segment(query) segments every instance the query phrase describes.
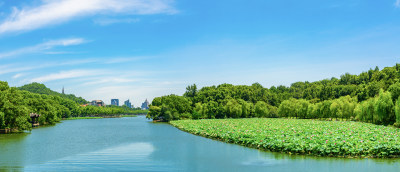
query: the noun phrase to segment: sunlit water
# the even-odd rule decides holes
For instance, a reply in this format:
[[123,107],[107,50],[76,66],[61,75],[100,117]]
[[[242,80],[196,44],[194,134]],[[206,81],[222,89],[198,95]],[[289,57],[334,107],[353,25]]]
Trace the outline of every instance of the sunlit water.
[[285,154],[265,152],[236,145],[224,143],[192,135],[181,131],[167,124],[151,123],[143,117],[131,118],[96,119],[64,121],[56,126],[44,127],[35,129],[29,134],[18,134],[0,135],[0,170],[11,171],[191,171],[303,171],[381,171],[385,172],[394,171],[400,171],[400,159],[388,159],[384,160],[370,159],[318,158],[308,156],[292,156]]

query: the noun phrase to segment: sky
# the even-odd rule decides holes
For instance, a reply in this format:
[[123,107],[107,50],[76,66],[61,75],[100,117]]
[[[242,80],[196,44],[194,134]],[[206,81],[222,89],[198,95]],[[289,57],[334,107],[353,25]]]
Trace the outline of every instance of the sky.
[[400,0],[268,0],[203,0],[199,1],[177,0],[1,0],[0,4],[0,80],[8,82],[10,86],[20,86],[34,82],[43,83],[51,89],[60,92],[64,86],[66,93],[80,96],[88,100],[102,99],[108,105],[113,97],[120,99],[120,103],[128,99],[137,107],[146,99],[150,101],[155,97],[171,94],[182,95],[188,85],[195,84],[199,87],[228,83],[236,85],[250,85],[257,82],[266,87],[286,85],[299,81],[316,81],[333,77],[339,78],[344,73],[358,74],[371,68],[393,66],[400,61]]

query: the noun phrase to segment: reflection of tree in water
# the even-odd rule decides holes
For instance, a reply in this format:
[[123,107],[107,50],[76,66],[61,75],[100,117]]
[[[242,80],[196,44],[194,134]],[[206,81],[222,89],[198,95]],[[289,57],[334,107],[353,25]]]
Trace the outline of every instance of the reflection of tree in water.
[[14,133],[12,134],[0,134],[0,171],[22,171],[23,166],[24,164],[24,160],[26,156],[26,151],[29,151],[25,145],[25,140],[29,133]]

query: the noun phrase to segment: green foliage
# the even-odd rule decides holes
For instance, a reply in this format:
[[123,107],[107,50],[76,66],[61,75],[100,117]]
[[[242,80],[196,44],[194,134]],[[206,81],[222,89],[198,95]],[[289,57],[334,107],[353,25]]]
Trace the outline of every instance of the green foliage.
[[19,90],[13,87],[10,88],[6,82],[2,82],[0,88],[1,86],[0,97],[0,112],[4,113],[1,116],[2,125],[2,128],[6,128],[20,130],[20,131],[25,130],[31,130],[31,125],[29,122],[30,118],[28,110],[26,106],[24,106],[24,100],[21,94],[19,94]]
[[86,119],[100,119],[104,117],[70,117],[72,118],[67,118],[64,120],[71,120]]
[[395,108],[394,108],[396,119],[395,127],[396,125],[396,127],[400,127],[400,96],[397,100],[397,102],[395,104]]
[[258,118],[259,117],[270,117],[270,113],[268,107],[266,103],[262,101],[258,101],[255,106],[255,112]]
[[236,118],[240,118],[242,114],[242,106],[234,99],[229,99],[226,104],[225,107],[225,114],[228,116],[226,117]]
[[185,98],[186,97],[194,98],[196,96],[197,92],[197,88],[196,84],[192,84],[194,85],[189,86],[186,88],[186,92],[184,94]]
[[400,94],[400,82],[396,82],[396,83],[390,86],[388,90],[391,94],[392,96],[392,101],[394,102],[399,98]]
[[301,99],[295,99],[293,98],[291,99],[283,101],[279,107],[279,111],[278,111],[281,117],[292,117],[304,119],[308,116],[311,116],[306,114],[310,111],[308,109],[309,103],[307,100]]
[[167,121],[181,119],[181,114],[189,113],[193,113],[192,112],[191,102],[186,98],[181,96],[173,95],[167,95],[169,96],[158,97],[160,98],[155,98],[150,106],[149,112],[146,117],[150,119],[157,120]]
[[2,112],[0,112],[0,129],[5,129],[6,125],[5,124],[5,114]]
[[[259,117],[272,118],[277,117],[307,119],[342,120],[354,120],[386,125],[391,125],[396,122],[395,109],[395,104],[400,95],[400,63],[393,67],[387,67],[381,70],[379,68],[371,69],[358,75],[354,75],[346,73],[339,78],[334,78],[313,82],[297,82],[292,84],[288,87],[284,86],[273,86],[268,89],[256,82],[250,86],[226,84],[215,86],[204,87],[198,90],[195,84],[187,87],[183,98],[190,102],[190,107],[185,107],[186,111],[182,112],[174,110],[179,96],[172,99],[165,96],[153,99],[152,106],[158,106],[165,105],[167,110],[158,112],[151,112],[158,109],[150,109],[150,115],[148,117],[154,119],[164,119],[165,112],[169,117],[169,110],[172,115],[172,120],[177,120],[185,118],[197,119],[232,118],[246,118]],[[185,113],[185,117],[181,117],[182,113]]]
[[309,120],[281,119],[256,118],[250,119],[240,119],[188,120],[172,121],[171,124],[180,129],[194,134],[223,141],[275,152],[284,152],[294,154],[303,154],[321,156],[344,157],[400,157],[400,136],[400,129],[365,123],[359,123],[348,121],[331,121]]
[[34,93],[49,95],[62,97],[63,98],[69,99],[79,104],[84,104],[88,103],[88,101],[80,97],[76,97],[75,95],[71,94],[62,94],[51,90],[44,85],[39,83],[33,82],[33,83],[22,86],[17,89],[28,91]]
[[377,124],[385,124],[383,125],[393,124],[395,121],[395,116],[393,112],[393,109],[394,105],[391,96],[390,92],[384,92],[381,88],[379,95],[379,96],[375,104],[375,109],[377,116],[378,116],[376,121],[374,122]]
[[[142,114],[148,112],[141,110],[125,109],[121,107],[105,107],[89,106],[83,107],[79,105],[79,102],[87,102],[82,99],[74,96],[68,95],[65,96],[50,90],[42,84],[34,83],[24,86],[19,89],[8,86],[7,82],[0,81],[0,129],[7,128],[20,131],[25,130],[31,130],[32,126],[31,123],[30,113],[36,113],[41,115],[38,120],[40,124],[54,124],[64,118],[94,116],[99,116],[119,114]],[[32,93],[37,92],[39,93]]]

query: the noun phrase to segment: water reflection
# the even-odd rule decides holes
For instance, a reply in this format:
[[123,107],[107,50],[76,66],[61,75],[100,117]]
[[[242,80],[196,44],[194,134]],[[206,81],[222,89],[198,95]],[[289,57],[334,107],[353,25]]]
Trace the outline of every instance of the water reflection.
[[272,159],[251,159],[253,160],[249,160],[242,163],[243,165],[250,166],[271,166],[281,164],[285,162],[283,161]]
[[151,167],[151,162],[148,157],[154,152],[154,146],[150,143],[133,143],[129,144],[125,144],[114,147],[108,148],[101,150],[66,157],[56,160],[47,162],[43,164],[32,165],[25,167],[25,170],[44,169],[52,171],[56,171],[60,169],[67,170],[74,170],[85,171],[96,168],[101,167],[102,170],[124,170],[131,169],[132,171],[132,166],[138,166],[142,167],[134,170],[143,170],[146,168]]
[[65,121],[52,127],[34,129],[31,134],[13,135],[0,135],[0,170],[15,171],[23,166],[22,170],[35,171],[85,171],[187,171],[317,171],[398,171],[400,164],[399,160],[327,158],[283,154],[267,152],[232,144],[228,144],[183,132],[167,124],[150,122],[143,117],[129,118]]

